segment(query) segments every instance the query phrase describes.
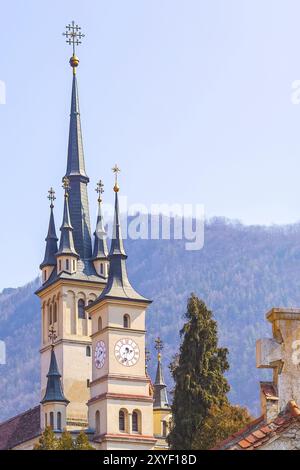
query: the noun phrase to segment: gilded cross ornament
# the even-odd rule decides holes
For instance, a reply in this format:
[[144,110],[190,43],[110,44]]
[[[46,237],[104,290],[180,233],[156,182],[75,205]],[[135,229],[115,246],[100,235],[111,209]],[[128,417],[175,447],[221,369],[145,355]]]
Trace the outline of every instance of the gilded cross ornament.
[[51,187],[48,191],[48,198],[50,201],[50,208],[53,209],[54,205],[54,203],[53,205],[55,198],[56,200],[55,193],[55,192],[53,188]]
[[70,183],[69,179],[65,176],[62,181],[63,182],[62,186],[65,191],[65,195],[66,197],[68,196],[68,192],[70,189]]
[[52,347],[54,346],[54,343],[57,338],[56,331],[53,325],[49,328],[49,334],[48,336],[50,340]]
[[73,50],[73,56],[75,56],[75,46],[77,46],[82,43],[82,38],[86,37],[84,36],[86,35],[81,32],[81,27],[77,25],[73,20],[71,23],[66,26],[66,30],[63,34],[66,38],[66,43],[72,46]]
[[157,350],[158,354],[158,360],[162,359],[161,358],[161,351],[163,350],[164,346],[164,345],[161,339],[159,338],[161,337],[157,337],[157,339],[155,341],[155,349]]
[[115,175],[115,180],[114,191],[117,192],[119,191],[118,180],[118,173],[121,171],[117,164],[115,164],[115,165],[112,169],[112,170]]
[[147,372],[148,364],[151,358],[150,354],[150,350],[149,352],[148,348],[145,348],[145,368]]
[[103,200],[102,199],[101,197],[104,191],[104,185],[101,179],[100,181],[99,179],[99,183],[98,181],[97,186],[95,190],[98,194],[98,201],[99,203]]

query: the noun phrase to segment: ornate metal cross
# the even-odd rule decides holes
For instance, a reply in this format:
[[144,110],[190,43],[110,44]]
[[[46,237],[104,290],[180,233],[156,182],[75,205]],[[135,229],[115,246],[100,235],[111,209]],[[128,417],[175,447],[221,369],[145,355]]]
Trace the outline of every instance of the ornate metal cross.
[[52,325],[49,330],[49,334],[48,336],[51,342],[52,348],[54,344],[54,343],[57,338],[56,331],[53,325]]
[[150,357],[150,352],[146,347],[145,349],[145,367],[146,371],[147,371],[149,360],[150,362],[151,356]]
[[101,196],[103,194],[104,190],[103,187],[104,189],[104,185],[102,181],[103,180],[99,180],[99,183],[98,181],[97,185],[96,189],[95,189],[98,194],[98,202],[100,203],[102,201]]
[[50,201],[50,207],[51,209],[54,207],[54,203],[53,205],[55,198],[56,200],[55,193],[55,192],[53,188],[51,187],[48,192],[48,198]]
[[118,180],[118,174],[121,170],[119,168],[117,164],[115,164],[115,165],[112,169],[112,170],[115,175],[115,183],[117,186]]
[[159,338],[161,337],[157,337],[157,339],[155,341],[155,348],[158,352],[159,353],[163,350],[164,346],[164,345],[161,339]]
[[82,43],[81,39],[86,36],[81,31],[81,27],[77,25],[73,20],[70,24],[66,26],[66,30],[67,31],[62,34],[66,37],[66,43],[67,43],[73,47],[73,55],[75,55],[75,45],[77,46]]
[[63,182],[62,186],[65,191],[65,195],[68,195],[68,191],[70,190],[70,184],[69,179],[65,176],[62,181]]

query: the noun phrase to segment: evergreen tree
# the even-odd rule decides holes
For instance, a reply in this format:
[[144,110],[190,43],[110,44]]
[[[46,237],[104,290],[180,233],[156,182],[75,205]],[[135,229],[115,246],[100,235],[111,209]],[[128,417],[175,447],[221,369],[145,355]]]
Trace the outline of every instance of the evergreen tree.
[[220,406],[212,405],[208,415],[203,424],[197,431],[192,445],[193,449],[201,450],[212,449],[215,445],[224,440],[247,425],[252,420],[247,409],[242,407],[230,405],[229,402]]
[[215,404],[221,406],[228,401],[226,395],[229,390],[229,385],[223,374],[229,367],[227,359],[228,350],[224,348],[218,348],[217,324],[213,317],[212,312],[208,310],[204,302],[192,294],[188,301],[185,317],[187,321],[180,332],[182,340],[179,354],[170,366],[175,385],[172,409],[173,418],[171,431],[168,437],[168,442],[172,449],[181,450],[192,449],[193,442],[196,432],[203,424],[208,415],[211,406]]
[[34,445],[34,450],[57,450],[58,446],[58,441],[51,427],[49,426],[48,428],[47,426],[39,439],[38,443]]
[[95,450],[95,449],[89,442],[87,435],[82,431],[80,431],[80,432],[76,439],[75,446],[75,450]]
[[75,448],[75,444],[70,433],[68,431],[64,430],[59,440],[58,441],[58,450],[74,450]]

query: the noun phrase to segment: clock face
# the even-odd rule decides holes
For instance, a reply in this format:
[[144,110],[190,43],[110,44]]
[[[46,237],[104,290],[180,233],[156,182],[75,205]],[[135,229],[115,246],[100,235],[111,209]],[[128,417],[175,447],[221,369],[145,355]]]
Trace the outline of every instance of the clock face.
[[115,356],[118,362],[125,366],[132,366],[136,364],[138,362],[140,353],[139,350],[138,346],[135,342],[134,340],[127,338],[123,338],[118,341],[115,346]]
[[94,356],[95,365],[98,369],[102,368],[105,362],[106,354],[106,347],[104,342],[102,341],[98,341],[96,344]]

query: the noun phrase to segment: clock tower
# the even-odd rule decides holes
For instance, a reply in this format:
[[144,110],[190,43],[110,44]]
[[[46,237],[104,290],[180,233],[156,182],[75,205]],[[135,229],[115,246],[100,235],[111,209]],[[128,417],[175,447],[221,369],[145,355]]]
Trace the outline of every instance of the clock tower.
[[126,263],[127,256],[124,249],[121,233],[118,194],[117,174],[119,170],[117,166],[113,169],[116,175],[116,180],[114,188],[115,196],[115,208],[113,234],[109,256],[110,268],[106,287],[94,302],[87,306],[87,312],[92,322],[92,380],[90,384],[91,397],[88,403],[89,426],[95,433],[95,438],[98,448],[110,450],[119,449],[152,449],[156,441],[153,435],[153,401],[150,380],[145,370],[145,318],[147,307],[152,302],[137,293],[131,285],[127,276]]

